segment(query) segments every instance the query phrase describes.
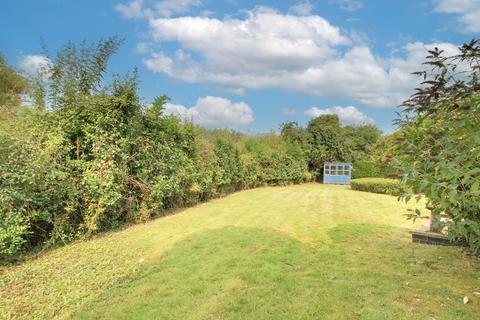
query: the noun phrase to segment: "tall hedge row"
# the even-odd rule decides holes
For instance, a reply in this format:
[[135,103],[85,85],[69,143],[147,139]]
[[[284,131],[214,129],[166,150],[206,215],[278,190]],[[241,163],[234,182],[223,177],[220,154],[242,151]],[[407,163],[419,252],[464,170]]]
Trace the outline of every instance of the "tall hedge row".
[[[244,142],[258,138],[244,136],[240,142],[231,141],[227,132],[212,140],[191,124],[182,123],[176,117],[150,113],[150,109],[138,104],[137,98],[118,104],[118,92],[100,97],[93,97],[95,104],[87,100],[80,110],[59,110],[47,112],[28,112],[14,119],[3,120],[0,130],[0,255],[7,256],[36,245],[64,243],[76,238],[87,236],[131,222],[143,221],[162,214],[172,208],[187,206],[234,191],[268,184],[275,185],[305,182],[310,179],[306,162],[295,148],[283,142],[274,148],[264,145],[265,153],[247,149]],[[19,121],[30,124],[30,135],[17,133],[16,125]]]
[[291,124],[283,127],[282,134],[244,134],[230,130],[204,129],[167,114],[165,108],[168,98],[164,96],[157,97],[151,104],[144,103],[138,96],[138,79],[135,72],[124,77],[114,77],[111,83],[105,85],[103,80],[108,60],[120,44],[119,39],[111,38],[93,45],[85,44],[79,48],[70,43],[54,57],[50,57],[52,62],[46,73],[34,81],[31,94],[35,105],[24,108],[9,108],[9,112],[0,113],[0,258],[13,255],[35,246],[63,244],[75,239],[86,237],[129,223],[144,221],[163,214],[170,209],[188,206],[238,190],[266,185],[280,185],[305,182],[316,178],[324,161],[352,159],[368,151],[369,147],[380,134],[378,129],[372,126],[358,127],[341,127],[337,116],[328,115],[313,119],[305,129]]

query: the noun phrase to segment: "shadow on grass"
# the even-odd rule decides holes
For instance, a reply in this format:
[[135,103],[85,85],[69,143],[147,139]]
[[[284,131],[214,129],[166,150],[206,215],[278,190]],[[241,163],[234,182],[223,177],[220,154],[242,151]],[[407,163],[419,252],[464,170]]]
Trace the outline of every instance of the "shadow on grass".
[[[111,318],[116,319],[336,319],[423,319],[428,317],[445,318],[468,316],[474,309],[465,309],[460,305],[451,305],[442,300],[455,295],[449,290],[455,285],[449,281],[448,275],[439,277],[438,271],[447,272],[447,264],[438,259],[445,248],[428,248],[412,245],[405,238],[405,229],[374,225],[340,225],[328,232],[333,242],[328,246],[306,245],[291,237],[276,230],[239,227],[227,227],[203,232],[179,242],[154,263],[143,266],[141,271],[120,285],[106,292],[96,300],[86,305],[73,317],[79,319]],[[418,257],[423,255],[430,257],[427,263]]]

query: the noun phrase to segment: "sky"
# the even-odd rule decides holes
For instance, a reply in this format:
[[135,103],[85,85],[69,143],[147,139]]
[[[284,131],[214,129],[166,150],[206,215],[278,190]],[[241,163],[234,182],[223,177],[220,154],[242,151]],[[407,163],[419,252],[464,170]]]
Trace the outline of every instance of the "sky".
[[480,35],[480,0],[408,0],[396,1],[374,0],[304,0],[296,1],[182,0],[3,0],[0,13],[0,49],[10,64],[26,75],[33,75],[39,67],[49,62],[49,58],[67,42],[95,41],[115,35],[125,40],[109,66],[109,73],[124,74],[138,67],[140,77],[140,94],[146,104],[156,96],[167,94],[171,99],[165,111],[207,127],[233,128],[246,132],[260,132],[277,131],[282,122],[295,121],[304,126],[312,117],[324,114],[337,114],[344,125],[376,124],[385,134],[394,131],[392,121],[400,110],[398,105],[412,93],[419,80],[410,73],[420,70],[428,50],[437,47],[449,54],[455,54],[459,45]]

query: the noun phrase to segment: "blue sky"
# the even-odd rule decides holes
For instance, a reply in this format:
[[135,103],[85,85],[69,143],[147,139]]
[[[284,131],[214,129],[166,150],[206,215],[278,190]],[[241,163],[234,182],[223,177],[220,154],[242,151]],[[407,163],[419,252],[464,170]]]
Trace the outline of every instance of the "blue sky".
[[289,1],[191,0],[29,0],[4,1],[0,15],[0,50],[11,64],[28,74],[47,61],[41,49],[41,41],[53,53],[68,41],[94,41],[114,35],[124,38],[125,42],[112,60],[109,72],[124,73],[138,66],[141,78],[140,93],[147,103],[155,96],[165,94],[172,97],[166,111],[188,118],[201,125],[212,127],[231,127],[246,131],[261,132],[276,130],[283,121],[296,121],[304,125],[312,116],[329,113],[337,113],[345,124],[374,123],[385,132],[393,131],[391,123],[399,102],[408,97],[417,82],[409,73],[418,69],[427,49],[438,46],[453,54],[457,46],[480,34],[480,0],[425,0],[421,1],[347,0]]

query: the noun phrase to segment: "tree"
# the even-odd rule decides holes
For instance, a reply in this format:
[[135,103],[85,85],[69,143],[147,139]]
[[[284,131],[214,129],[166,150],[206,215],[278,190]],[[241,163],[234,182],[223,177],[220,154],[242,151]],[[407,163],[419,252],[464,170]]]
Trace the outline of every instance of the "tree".
[[[415,73],[423,78],[422,86],[418,88],[411,98],[403,103],[403,117],[397,119],[402,135],[400,150],[405,156],[399,166],[403,171],[403,181],[416,191],[425,195],[428,200],[435,221],[439,222],[438,216],[445,213],[451,220],[446,224],[450,238],[454,240],[465,240],[474,252],[480,253],[480,88],[479,76],[480,68],[480,48],[478,40],[473,40],[459,48],[460,54],[453,56],[444,56],[443,51],[436,48],[430,51],[425,63],[430,69]],[[415,218],[421,217],[421,213],[418,211],[410,217]],[[407,201],[412,197],[411,193],[403,198]]]
[[16,108],[21,104],[21,100],[22,96],[28,92],[29,86],[28,81],[14,69],[8,65],[4,57],[0,53],[0,116],[8,116],[13,114]]
[[117,37],[111,37],[107,39],[98,41],[95,45],[82,42],[79,48],[72,42],[67,43],[62,50],[57,53],[56,58],[53,65],[49,71],[48,84],[48,97],[53,109],[64,108],[70,106],[75,105],[80,97],[91,94],[99,90],[108,62],[111,57],[117,50],[123,41]]
[[345,161],[350,159],[350,152],[345,144],[345,137],[337,115],[323,115],[309,121],[306,129],[307,133],[308,148],[307,152],[309,161],[309,168],[316,175],[321,174],[321,171],[325,162],[336,161]]
[[[287,142],[299,147],[304,158],[308,160],[309,169],[314,176],[318,178],[321,174],[324,163],[340,161],[356,162],[360,160],[371,161],[371,156],[374,151],[373,147],[381,137],[381,131],[375,126],[370,124],[354,126],[342,126],[337,115],[322,115],[309,121],[307,128],[303,128],[295,122],[286,122],[281,125],[281,137]],[[368,164],[374,167],[378,165],[372,162]],[[379,168],[379,174],[381,175],[382,168]]]
[[348,126],[344,128],[346,139],[346,146],[351,150],[352,160],[353,161],[368,159],[374,151],[373,147],[381,137],[381,131],[375,126],[371,124],[355,126]]
[[286,141],[287,141],[299,144],[300,146],[305,147],[307,140],[306,130],[303,128],[299,126],[297,122],[296,122],[291,121],[283,123],[280,127],[281,133],[282,138]]

